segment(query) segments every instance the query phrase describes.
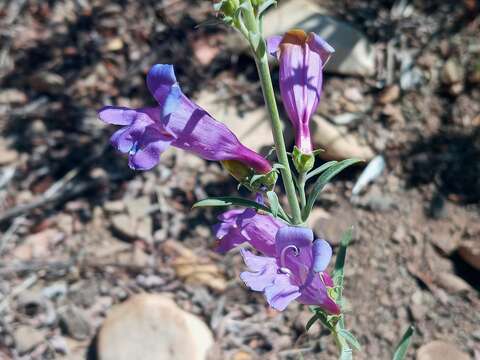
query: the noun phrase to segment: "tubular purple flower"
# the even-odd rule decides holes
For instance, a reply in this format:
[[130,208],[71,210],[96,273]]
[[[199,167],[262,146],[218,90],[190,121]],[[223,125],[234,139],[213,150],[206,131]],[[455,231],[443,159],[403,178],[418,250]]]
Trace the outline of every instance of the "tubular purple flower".
[[278,58],[280,68],[279,79],[281,96],[286,111],[296,131],[296,146],[305,154],[310,154],[312,150],[309,123],[311,116],[317,109],[321,95],[323,77],[322,70],[334,50],[326,41],[314,33],[306,33],[302,30],[294,29],[289,31],[283,36],[273,36],[267,39],[268,52]]
[[111,138],[112,143],[120,152],[129,154],[129,166],[136,170],[148,170],[158,164],[161,153],[171,145],[194,153],[207,160],[217,161],[236,160],[261,174],[266,174],[272,170],[272,166],[265,158],[241,144],[237,137],[222,123],[215,120],[205,111],[185,96],[177,83],[172,65],[158,64],[151,68],[147,76],[147,86],[158,103],[156,107],[133,109],[109,106],[105,107],[98,112],[100,119],[106,123],[123,126]]
[[280,311],[284,310],[291,301],[296,300],[302,304],[319,306],[330,314],[340,314],[340,308],[328,294],[328,288],[333,287],[333,281],[325,271],[332,255],[332,250],[329,244],[323,239],[314,240],[313,231],[307,228],[286,226],[277,230],[275,245],[275,252],[273,256],[258,256],[245,249],[240,250],[249,270],[241,273],[240,277],[250,289],[264,293],[267,301],[272,307]]

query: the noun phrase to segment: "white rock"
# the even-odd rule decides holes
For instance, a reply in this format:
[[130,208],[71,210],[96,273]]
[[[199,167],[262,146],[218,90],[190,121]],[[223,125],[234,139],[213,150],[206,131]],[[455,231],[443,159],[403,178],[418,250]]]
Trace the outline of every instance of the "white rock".
[[375,53],[373,47],[365,36],[365,35],[348,24],[337,20],[331,17],[326,15],[327,11],[308,0],[293,0],[289,1],[281,2],[281,5],[267,13],[264,19],[264,32],[265,36],[280,35],[293,28],[299,28],[309,32],[314,32],[321,36],[331,45],[335,48],[335,53],[327,64],[325,70],[328,72],[357,76],[370,76],[375,74]]
[[32,327],[28,326],[24,326],[22,325],[15,330],[13,334],[16,349],[19,354],[24,354],[34,349],[38,345],[44,341],[45,337],[44,333]]
[[365,160],[370,160],[374,155],[372,150],[367,145],[363,145],[352,135],[347,133],[346,129],[338,126],[333,125],[323,118],[319,116],[314,116],[312,123],[312,135],[315,148],[320,148],[326,150],[318,155],[326,160],[341,160],[349,158],[357,158]]
[[471,356],[457,349],[455,345],[442,341],[436,340],[437,341],[432,341],[424,345],[417,351],[416,356],[416,360],[440,360],[438,359],[447,360],[469,360]]
[[99,332],[97,347],[99,360],[130,360],[134,359],[151,360],[201,360],[206,359],[207,353],[213,342],[213,335],[205,323],[197,317],[180,309],[172,300],[162,295],[144,294],[135,296],[111,309]]

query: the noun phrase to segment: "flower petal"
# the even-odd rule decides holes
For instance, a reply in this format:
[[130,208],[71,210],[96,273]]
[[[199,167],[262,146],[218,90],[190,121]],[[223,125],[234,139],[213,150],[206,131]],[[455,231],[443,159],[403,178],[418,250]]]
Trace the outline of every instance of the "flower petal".
[[317,52],[320,56],[322,63],[324,67],[330,57],[335,51],[333,47],[327,43],[324,39],[315,33],[312,32],[307,35],[307,43],[311,50]]
[[298,248],[311,246],[314,238],[313,232],[311,229],[304,227],[286,226],[279,229],[276,235],[276,247],[278,256],[287,246],[294,245]]
[[107,106],[98,111],[98,115],[101,120],[107,123],[115,125],[130,125],[135,119],[137,113],[136,110],[128,109],[130,108],[120,107]]
[[162,140],[159,140],[151,142],[147,144],[133,153],[129,157],[129,165],[132,169],[137,170],[148,170],[152,168],[158,164],[160,157],[161,153],[165,151],[168,147],[172,141],[170,137],[166,137]]
[[313,249],[312,247],[313,255],[313,271],[318,273],[324,271],[327,267],[329,263],[332,256],[332,249],[329,243],[325,240],[321,239],[317,239],[313,244]]
[[271,36],[266,39],[267,49],[268,53],[273,56],[276,56],[279,49],[279,47],[283,37],[279,35],[274,35],[272,36]]
[[249,250],[242,249],[241,254],[246,264],[250,271],[241,272],[240,277],[249,288],[255,291],[264,291],[266,287],[272,285],[276,276],[278,276],[277,272],[278,268],[274,258],[253,255]]
[[277,274],[273,282],[273,284],[265,288],[264,292],[266,299],[270,306],[277,310],[282,311],[288,306],[288,304],[300,296],[299,288],[291,283],[288,275],[284,274]]
[[162,116],[166,116],[174,112],[177,108],[183,95],[175,77],[173,65],[169,64],[155,64],[150,70],[147,75],[147,85],[150,91],[161,107]]

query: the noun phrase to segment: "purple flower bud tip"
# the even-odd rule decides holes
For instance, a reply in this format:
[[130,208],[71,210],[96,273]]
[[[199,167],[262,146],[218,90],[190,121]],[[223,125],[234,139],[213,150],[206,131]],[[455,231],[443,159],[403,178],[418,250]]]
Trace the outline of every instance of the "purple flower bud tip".
[[239,161],[259,173],[266,174],[272,170],[271,164],[260,155],[241,144],[236,136],[222,123],[215,120],[205,111],[185,96],[178,85],[172,65],[164,64],[158,64],[153,66],[147,75],[147,86],[158,103],[157,107],[150,108],[132,109],[108,106],[100,110],[98,114],[100,119],[106,123],[123,126],[111,137],[111,142],[120,152],[128,154],[130,167],[137,170],[147,170],[158,164],[161,154],[171,145],[194,153],[205,159],[214,161],[233,160]]
[[270,54],[274,55],[278,58],[280,67],[280,74],[279,78],[282,100],[287,113],[295,129],[296,135],[296,145],[303,153],[308,154],[312,152],[312,148],[309,125],[310,118],[317,108],[321,97],[323,76],[322,70],[334,50],[326,41],[314,33],[307,34],[302,30],[294,29],[289,31],[283,36],[273,36],[267,39],[267,48]]

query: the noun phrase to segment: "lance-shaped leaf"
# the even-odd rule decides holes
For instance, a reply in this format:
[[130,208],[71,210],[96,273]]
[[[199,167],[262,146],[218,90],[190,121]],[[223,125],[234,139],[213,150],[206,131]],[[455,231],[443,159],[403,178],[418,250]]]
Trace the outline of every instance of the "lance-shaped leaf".
[[413,326],[409,326],[402,337],[396,348],[393,356],[393,360],[404,360],[412,337],[414,333],[415,329]]
[[347,167],[359,162],[363,160],[357,159],[346,159],[330,167],[317,179],[309,196],[304,211],[303,216],[303,220],[306,221],[312,209],[317,198],[327,183],[335,176]]
[[264,205],[260,204],[255,201],[243,198],[233,197],[212,197],[214,198],[209,198],[201,200],[195,203],[191,208],[206,207],[217,207],[238,206],[250,208],[253,208],[271,213],[270,209]]
[[352,238],[353,231],[353,227],[345,232],[342,236],[336,260],[334,267],[333,276],[333,281],[335,285],[336,289],[337,300],[341,300],[343,287],[344,271],[345,261],[348,247]]

